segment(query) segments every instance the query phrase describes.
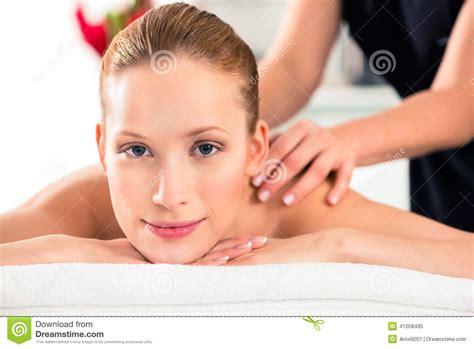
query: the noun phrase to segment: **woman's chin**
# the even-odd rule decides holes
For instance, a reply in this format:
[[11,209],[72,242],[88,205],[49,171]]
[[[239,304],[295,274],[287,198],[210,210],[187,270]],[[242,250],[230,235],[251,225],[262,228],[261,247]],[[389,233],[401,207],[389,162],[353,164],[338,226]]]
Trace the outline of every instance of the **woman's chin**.
[[200,258],[203,254],[195,254],[197,255],[192,254],[188,251],[181,251],[177,250],[173,251],[168,250],[166,253],[158,255],[143,253],[142,254],[148,261],[154,264],[185,264],[193,262]]

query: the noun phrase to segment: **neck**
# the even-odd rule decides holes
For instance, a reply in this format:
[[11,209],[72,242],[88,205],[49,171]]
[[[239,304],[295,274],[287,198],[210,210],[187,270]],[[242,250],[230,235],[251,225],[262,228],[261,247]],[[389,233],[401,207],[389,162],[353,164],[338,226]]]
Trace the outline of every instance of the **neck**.
[[229,227],[223,235],[223,239],[247,236],[264,236],[273,237],[275,234],[274,222],[276,222],[276,210],[272,209],[271,202],[267,203],[262,203],[257,197],[257,190],[250,184],[250,180],[247,176],[244,182],[238,209],[232,224]]

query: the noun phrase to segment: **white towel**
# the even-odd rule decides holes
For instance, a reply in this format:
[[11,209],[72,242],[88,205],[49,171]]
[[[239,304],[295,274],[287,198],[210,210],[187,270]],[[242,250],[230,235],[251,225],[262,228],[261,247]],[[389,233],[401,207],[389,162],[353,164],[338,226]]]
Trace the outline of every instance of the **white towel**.
[[149,265],[115,264],[57,263],[21,266],[1,266],[1,284],[0,315],[243,315],[328,315],[474,315],[473,299],[474,281],[468,279],[449,277],[399,268],[351,263],[306,263],[270,264],[247,266],[213,266],[209,267],[163,264]]

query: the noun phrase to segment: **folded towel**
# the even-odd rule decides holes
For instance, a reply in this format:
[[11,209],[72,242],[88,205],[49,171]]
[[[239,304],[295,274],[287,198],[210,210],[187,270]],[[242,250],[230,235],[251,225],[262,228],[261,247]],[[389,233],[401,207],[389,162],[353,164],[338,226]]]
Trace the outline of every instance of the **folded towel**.
[[399,268],[351,263],[304,263],[270,264],[246,266],[212,266],[208,267],[166,264],[145,265],[117,264],[57,263],[21,266],[5,266],[0,268],[1,280],[0,315],[243,315],[349,315],[474,315],[473,299],[474,281],[468,279],[449,277]]

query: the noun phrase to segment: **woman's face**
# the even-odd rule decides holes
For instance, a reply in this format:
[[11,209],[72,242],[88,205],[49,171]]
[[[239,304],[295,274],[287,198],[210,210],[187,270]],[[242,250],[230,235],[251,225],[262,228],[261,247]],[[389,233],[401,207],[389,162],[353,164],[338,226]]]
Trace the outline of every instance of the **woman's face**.
[[[255,135],[248,135],[246,110],[238,99],[240,95],[239,85],[229,76],[200,63],[182,58],[176,61],[175,69],[165,74],[158,74],[147,65],[127,69],[121,73],[106,78],[104,87],[106,110],[106,131],[97,126],[97,139],[102,165],[108,178],[112,203],[118,223],[132,244],[151,262],[184,264],[195,260],[205,254],[229,231],[236,216],[244,186],[248,186],[249,177],[257,174],[267,154],[267,125],[259,119]],[[174,229],[165,228],[167,224],[186,224],[190,221],[199,221],[190,234],[179,237],[172,235],[190,231],[189,227]]]

